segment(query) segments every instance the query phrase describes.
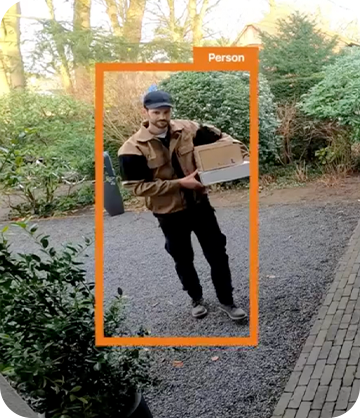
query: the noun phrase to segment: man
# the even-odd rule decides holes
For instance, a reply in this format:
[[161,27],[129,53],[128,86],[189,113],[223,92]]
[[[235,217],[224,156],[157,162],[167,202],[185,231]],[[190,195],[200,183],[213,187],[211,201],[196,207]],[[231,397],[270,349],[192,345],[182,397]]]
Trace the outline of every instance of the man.
[[194,254],[191,241],[191,233],[195,232],[211,270],[212,279],[221,308],[232,320],[244,320],[246,316],[245,312],[234,304],[231,276],[226,248],[226,238],[220,230],[213,208],[210,203],[204,187],[198,179],[194,156],[194,147],[204,143],[204,137],[209,143],[218,140],[233,140],[230,136],[223,134],[214,127],[203,127],[192,121],[171,119],[172,100],[170,95],[162,91],[154,91],[146,94],[143,100],[144,109],[147,119],[142,125],[139,131],[124,143],[118,153],[123,185],[134,192],[134,194],[145,198],[147,208],[152,211],[157,219],[165,237],[165,248],[174,260],[177,273],[185,291],[187,291],[192,301],[192,315],[196,318],[202,318],[208,313],[204,303],[202,288],[194,264]]

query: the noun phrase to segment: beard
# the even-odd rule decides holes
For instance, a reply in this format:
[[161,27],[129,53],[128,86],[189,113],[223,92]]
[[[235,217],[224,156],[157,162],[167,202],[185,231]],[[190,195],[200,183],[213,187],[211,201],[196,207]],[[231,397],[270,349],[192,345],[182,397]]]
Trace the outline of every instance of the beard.
[[161,120],[163,121],[156,121],[154,124],[157,128],[162,129],[166,129],[169,125],[169,121],[165,120]]

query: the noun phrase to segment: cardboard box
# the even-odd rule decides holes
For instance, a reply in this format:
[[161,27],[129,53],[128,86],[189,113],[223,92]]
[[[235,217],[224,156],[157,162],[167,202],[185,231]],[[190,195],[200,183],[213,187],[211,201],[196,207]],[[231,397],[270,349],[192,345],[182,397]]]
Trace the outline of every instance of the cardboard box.
[[250,166],[249,161],[244,160],[242,164],[235,164],[231,166],[219,169],[199,172],[200,180],[204,186],[209,186],[213,184],[226,182],[231,181],[250,176]]
[[240,145],[236,143],[229,141],[219,141],[212,144],[195,147],[195,158],[197,167],[199,172],[208,171],[212,170],[219,169],[231,166],[235,164],[241,164],[243,161],[243,157]]
[[196,164],[199,172],[200,181],[206,186],[218,183],[226,182],[250,176],[249,162],[248,158],[244,158],[240,144],[235,142],[225,140],[221,141],[212,144],[195,147],[194,151]]

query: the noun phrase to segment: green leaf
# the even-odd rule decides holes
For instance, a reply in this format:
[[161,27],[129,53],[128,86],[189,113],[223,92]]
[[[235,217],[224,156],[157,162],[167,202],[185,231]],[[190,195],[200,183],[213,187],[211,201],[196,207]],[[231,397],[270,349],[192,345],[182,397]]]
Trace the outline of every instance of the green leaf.
[[82,397],[78,398],[78,399],[85,404],[88,404],[88,402],[85,398]]
[[70,392],[70,393],[74,393],[78,392],[83,388],[81,386],[77,386],[73,388]]
[[45,237],[43,237],[40,241],[40,242],[44,249],[46,249],[48,247],[49,243],[48,239]]
[[75,395],[71,394],[70,397],[70,401],[73,402],[77,400],[78,399]]

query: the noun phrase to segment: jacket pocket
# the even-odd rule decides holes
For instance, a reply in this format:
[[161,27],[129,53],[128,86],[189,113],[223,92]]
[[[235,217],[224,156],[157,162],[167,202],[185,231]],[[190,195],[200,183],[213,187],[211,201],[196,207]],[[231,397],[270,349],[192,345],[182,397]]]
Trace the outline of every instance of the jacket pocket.
[[192,144],[185,144],[187,145],[180,146],[178,149],[178,154],[179,156],[183,156],[189,153],[194,151],[194,145]]
[[156,169],[161,167],[165,165],[169,162],[168,158],[164,155],[157,155],[153,158],[149,158],[147,161],[148,167],[151,169]]

